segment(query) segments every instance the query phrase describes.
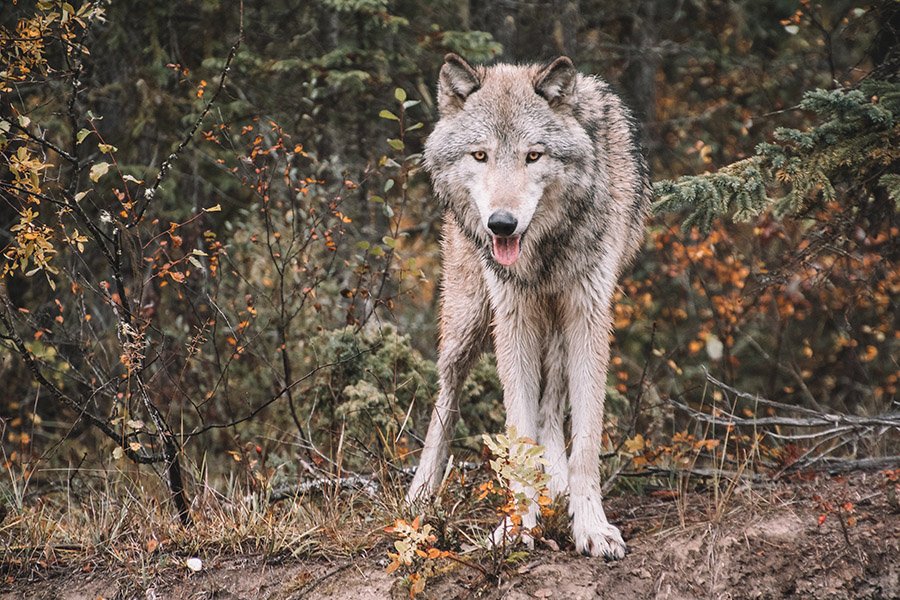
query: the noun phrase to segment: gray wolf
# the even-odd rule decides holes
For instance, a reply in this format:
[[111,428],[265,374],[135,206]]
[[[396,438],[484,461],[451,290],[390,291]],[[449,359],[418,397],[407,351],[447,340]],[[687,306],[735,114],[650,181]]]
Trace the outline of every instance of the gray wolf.
[[[610,558],[623,558],[626,547],[619,530],[608,522],[602,506],[599,469],[606,376],[609,361],[613,295],[620,273],[632,260],[642,240],[651,195],[646,164],[642,156],[630,112],[602,79],[578,73],[569,58],[561,57],[547,65],[474,67],[458,56],[448,54],[440,72],[438,87],[439,120],[425,145],[425,164],[445,213],[442,244],[443,267],[438,370],[440,389],[415,477],[406,497],[411,504],[426,498],[439,485],[448,456],[449,440],[457,422],[460,388],[491,333],[504,395],[507,425],[544,446],[550,492],[556,496],[568,494],[574,542],[581,553]],[[566,444],[564,422],[567,399],[571,411],[570,444]],[[522,517],[526,529],[536,525],[536,509]]]

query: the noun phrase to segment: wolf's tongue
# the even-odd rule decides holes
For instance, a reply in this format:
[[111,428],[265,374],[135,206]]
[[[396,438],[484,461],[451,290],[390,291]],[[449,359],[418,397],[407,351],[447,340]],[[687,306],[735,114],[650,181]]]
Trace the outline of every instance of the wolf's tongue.
[[504,266],[511,266],[518,258],[520,250],[520,236],[505,237],[493,236],[493,254],[498,263]]

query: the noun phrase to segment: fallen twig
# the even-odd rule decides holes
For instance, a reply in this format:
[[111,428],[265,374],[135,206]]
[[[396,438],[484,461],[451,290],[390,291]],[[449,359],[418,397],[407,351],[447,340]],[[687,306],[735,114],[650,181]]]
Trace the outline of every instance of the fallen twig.
[[[807,450],[801,457],[774,474],[771,478],[776,479],[785,473],[805,469],[819,469],[834,472],[842,472],[854,470],[887,469],[900,467],[900,456],[857,459],[844,459],[827,456],[851,440],[870,434],[874,428],[883,433],[892,429],[900,430],[900,413],[895,412],[872,416],[862,416],[822,412],[805,407],[786,404],[741,391],[715,378],[707,372],[706,377],[708,382],[735,398],[784,411],[798,413],[804,416],[792,416],[743,417],[719,408],[712,414],[691,407],[685,403],[670,397],[668,402],[699,421],[719,426],[743,426],[759,428],[764,435],[783,441],[816,440],[815,445]],[[805,429],[818,428],[814,430],[801,433],[785,433],[775,430],[770,430],[765,427],[781,427]],[[817,449],[839,437],[844,441],[811,457]]]
[[867,427],[877,427],[900,428],[900,413],[888,413],[871,417],[866,417],[836,413],[823,413],[804,407],[790,405],[774,401],[752,394],[740,391],[718,380],[707,373],[707,381],[738,398],[762,405],[805,414],[807,417],[741,417],[732,413],[721,411],[721,415],[714,415],[697,410],[670,397],[667,401],[701,421],[719,425],[766,426],[798,427],[802,428],[815,427],[847,428],[852,429]]

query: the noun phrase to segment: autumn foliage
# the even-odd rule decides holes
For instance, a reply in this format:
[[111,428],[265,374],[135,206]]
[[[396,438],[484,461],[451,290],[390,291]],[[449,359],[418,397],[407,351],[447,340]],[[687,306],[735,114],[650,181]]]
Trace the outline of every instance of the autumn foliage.
[[[502,514],[516,523],[529,500],[553,516],[546,494],[524,500],[511,490],[511,473],[541,491],[540,453],[510,454],[516,435],[502,431],[502,393],[490,357],[478,364],[467,384],[454,455],[480,464],[484,433],[501,433],[483,470],[453,469],[442,510],[398,520],[399,498],[418,450],[437,384],[434,357],[440,214],[422,169],[420,150],[436,111],[432,89],[442,55],[453,50],[475,61],[539,59],[566,51],[581,68],[609,77],[641,115],[658,198],[642,253],[617,294],[604,456],[614,489],[620,475],[661,478],[704,469],[774,478],[817,466],[896,459],[900,276],[898,235],[900,99],[887,23],[897,19],[895,4],[699,3],[647,13],[600,0],[581,3],[581,18],[567,24],[537,17],[531,4],[506,9],[522,26],[515,36],[489,13],[449,10],[442,3],[324,0],[292,8],[290,20],[275,8],[197,1],[146,6],[138,20],[126,5],[46,0],[14,3],[0,16],[0,354],[1,503],[16,515],[0,533],[0,546],[31,549],[0,561],[4,573],[15,573],[44,556],[45,540],[91,535],[91,521],[70,521],[61,489],[82,500],[114,480],[111,499],[142,498],[136,552],[191,545],[177,527],[193,525],[224,546],[257,549],[289,522],[309,525],[282,542],[305,548],[313,530],[345,549],[338,506],[379,506],[378,541],[360,532],[356,548],[391,538],[390,570],[404,573],[413,594],[437,571],[462,559],[458,548],[479,529],[450,507],[467,506],[487,522]],[[822,518],[854,510],[822,501]],[[167,527],[149,532],[141,523],[163,520]],[[29,519],[46,509],[47,521]]]

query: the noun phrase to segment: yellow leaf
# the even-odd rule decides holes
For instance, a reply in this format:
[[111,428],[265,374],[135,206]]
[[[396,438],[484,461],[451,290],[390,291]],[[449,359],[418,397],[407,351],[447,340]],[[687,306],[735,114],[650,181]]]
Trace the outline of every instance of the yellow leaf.
[[90,170],[89,174],[89,178],[96,184],[108,171],[110,166],[108,162],[101,162],[93,165]]
[[646,442],[642,434],[637,434],[632,439],[626,440],[624,445],[626,450],[631,454],[636,454],[642,452],[646,446]]

